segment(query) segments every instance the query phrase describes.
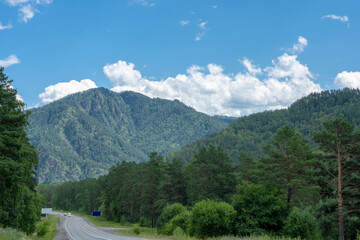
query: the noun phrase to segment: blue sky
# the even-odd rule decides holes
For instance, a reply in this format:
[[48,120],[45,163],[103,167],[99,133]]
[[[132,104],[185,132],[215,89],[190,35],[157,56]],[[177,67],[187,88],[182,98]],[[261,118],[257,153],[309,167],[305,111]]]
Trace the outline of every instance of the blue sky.
[[321,0],[315,1],[221,0],[202,1],[170,0],[73,1],[47,0],[0,0],[0,65],[5,67],[5,73],[14,80],[13,84],[24,101],[30,107],[40,106],[72,93],[95,87],[105,87],[115,91],[132,90],[154,97],[177,99],[205,113],[239,116],[270,109],[284,108],[299,98],[312,92],[347,87],[360,88],[360,0],[341,1]]

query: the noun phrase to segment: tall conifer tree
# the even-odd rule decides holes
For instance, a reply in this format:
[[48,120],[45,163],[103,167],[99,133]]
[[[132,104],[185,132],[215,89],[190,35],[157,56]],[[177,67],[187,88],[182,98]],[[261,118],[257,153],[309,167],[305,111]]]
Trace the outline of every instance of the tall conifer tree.
[[27,233],[35,232],[35,224],[39,216],[39,198],[35,190],[36,183],[35,176],[35,172],[38,161],[38,155],[36,149],[29,144],[25,128],[28,124],[27,120],[29,112],[24,110],[25,106],[23,102],[17,99],[17,92],[12,86],[12,80],[8,80],[8,78],[3,72],[4,68],[0,68],[0,197],[0,225],[7,227],[17,228]]

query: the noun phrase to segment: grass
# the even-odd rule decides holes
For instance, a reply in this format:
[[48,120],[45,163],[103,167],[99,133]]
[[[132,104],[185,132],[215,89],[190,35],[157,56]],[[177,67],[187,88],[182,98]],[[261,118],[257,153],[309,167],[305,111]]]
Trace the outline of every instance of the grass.
[[[48,215],[48,220],[50,224],[49,227],[49,231],[43,236],[37,236],[36,231],[31,237],[30,235],[29,240],[52,240],[58,231],[56,227],[57,223],[60,218],[52,215]],[[43,223],[47,219],[44,217],[42,217],[41,221],[36,225],[38,226]]]
[[[170,236],[159,234],[158,233],[156,228],[140,227],[133,225],[130,229],[124,230],[114,230],[114,231],[125,235],[132,236],[147,238],[154,238],[171,239],[175,239],[175,237],[174,236]],[[134,228],[138,228],[140,229],[140,233],[138,234],[137,235],[134,231]]]
[[[57,221],[61,218],[50,215],[49,214],[48,219],[50,224],[49,226],[49,230],[46,235],[42,236],[43,237],[37,236],[36,231],[33,235],[29,236],[28,236],[24,233],[15,229],[9,228],[1,229],[0,227],[0,239],[13,240],[52,240],[58,231],[56,228]],[[36,225],[38,226],[43,223],[46,219],[42,218],[40,222]]]
[[0,239],[15,240],[29,240],[29,238],[23,233],[15,229],[9,228],[1,229],[0,227]]

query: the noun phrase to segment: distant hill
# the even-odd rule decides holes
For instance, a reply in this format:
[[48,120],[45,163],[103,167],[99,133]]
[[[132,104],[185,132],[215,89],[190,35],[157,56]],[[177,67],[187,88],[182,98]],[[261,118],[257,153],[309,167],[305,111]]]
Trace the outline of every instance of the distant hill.
[[40,153],[40,161],[37,172],[38,182],[55,184],[70,180],[75,180],[96,177],[107,172],[110,167],[122,161],[133,161],[138,162],[147,161],[149,153],[155,151],[163,155],[180,148],[182,146],[226,127],[229,119],[223,120],[200,113],[176,100],[172,101],[155,98],[153,99],[137,93],[131,92],[116,93],[104,88],[98,88],[74,94],[39,108],[33,109],[29,119],[30,125],[28,129],[28,134],[31,144],[35,146]]
[[281,126],[288,125],[300,132],[309,142],[310,144],[314,145],[311,141],[313,132],[321,130],[323,121],[338,118],[346,118],[355,125],[360,126],[360,90],[346,89],[340,90],[324,91],[320,93],[314,93],[295,102],[287,109],[270,111],[254,114],[240,118],[231,123],[228,127],[209,136],[195,141],[184,146],[179,150],[167,155],[168,159],[176,158],[186,162],[198,151],[199,147],[211,144],[220,146],[225,149],[233,160],[238,159],[240,150],[255,158],[263,154],[262,147],[267,144],[270,144],[273,136]]

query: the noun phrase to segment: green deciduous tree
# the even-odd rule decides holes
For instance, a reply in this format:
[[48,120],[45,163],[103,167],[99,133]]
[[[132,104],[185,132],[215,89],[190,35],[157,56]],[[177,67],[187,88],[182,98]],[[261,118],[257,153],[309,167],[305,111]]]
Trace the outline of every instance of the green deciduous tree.
[[212,237],[228,235],[233,234],[233,225],[236,213],[234,209],[230,204],[223,202],[217,202],[210,200],[204,200],[195,204],[195,205],[192,211],[191,220],[191,226],[190,233],[195,236],[203,239],[207,237]]
[[260,184],[249,183],[244,181],[243,183],[237,187],[237,193],[234,198],[233,206],[236,211],[236,216],[235,225],[237,234],[241,236],[255,234],[262,234],[266,232],[278,233],[283,227],[288,214],[288,211],[286,207],[286,203],[282,197],[282,193],[276,189],[272,189]]
[[355,131],[354,126],[348,120],[336,119],[324,122],[324,131],[314,133],[314,140],[318,143],[320,148],[324,153],[322,160],[321,167],[326,175],[322,179],[330,188],[337,198],[338,221],[339,227],[339,239],[344,240],[344,215],[352,215],[357,213],[358,218],[360,210],[359,198],[360,180],[360,131]]
[[12,81],[3,73],[4,68],[0,68],[0,197],[0,225],[17,228],[27,233],[32,233],[35,229],[35,224],[40,215],[39,208],[40,199],[35,190],[36,183],[35,176],[35,172],[38,162],[38,155],[36,149],[29,144],[25,128],[28,124],[28,116],[30,112],[24,110],[25,104],[21,101],[17,99],[17,92],[11,85]]

